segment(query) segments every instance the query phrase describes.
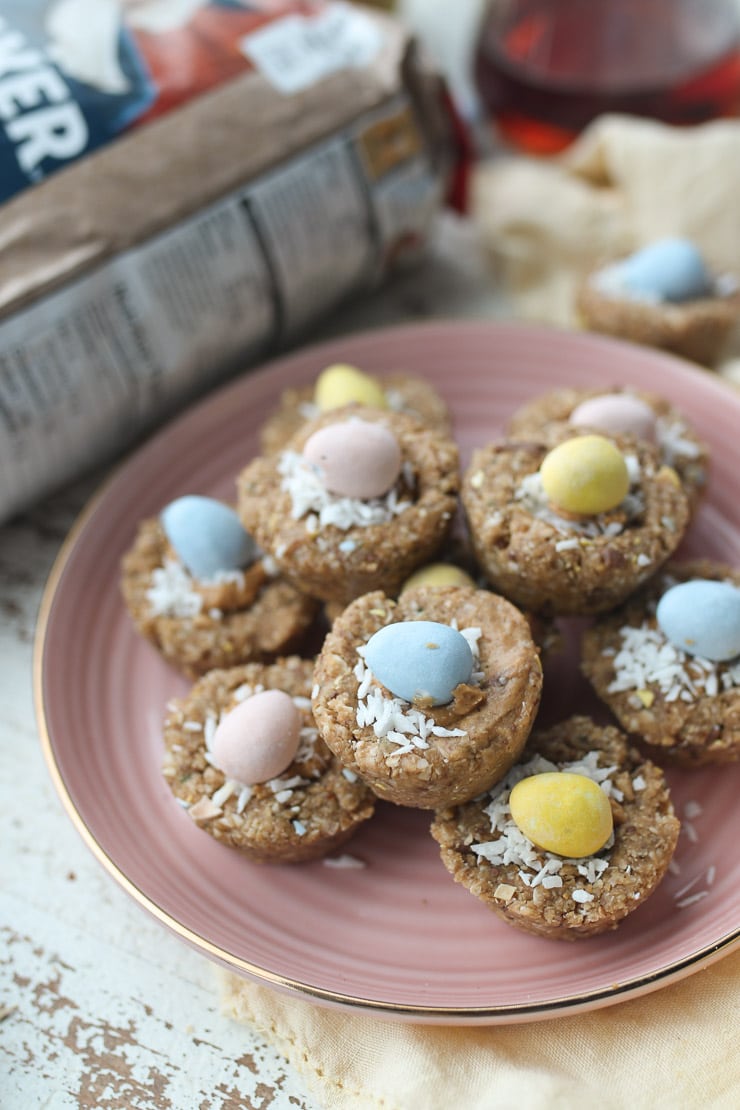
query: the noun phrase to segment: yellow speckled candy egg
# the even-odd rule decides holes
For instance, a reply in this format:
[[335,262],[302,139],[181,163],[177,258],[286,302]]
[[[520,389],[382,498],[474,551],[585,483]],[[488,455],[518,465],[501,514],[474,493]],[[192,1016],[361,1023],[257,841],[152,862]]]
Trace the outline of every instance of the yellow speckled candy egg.
[[544,492],[554,506],[571,513],[593,515],[610,510],[618,505],[628,493],[630,482],[626,461],[620,450],[607,438],[596,434],[574,437],[558,445],[547,454],[540,467],[540,476]]
[[439,562],[426,565],[412,574],[403,584],[401,592],[421,586],[436,586],[440,587],[455,586],[462,586],[475,587],[476,583],[464,570],[453,564]]
[[540,848],[564,857],[579,858],[594,854],[604,847],[613,830],[612,810],[608,798],[599,785],[586,776],[569,772],[547,772],[528,777],[520,781],[511,791],[510,804],[511,815],[521,832]]
[[383,389],[377,380],[349,364],[334,364],[324,369],[317,379],[313,398],[321,411],[329,411],[351,403],[355,403],[378,408],[387,408],[387,402]]

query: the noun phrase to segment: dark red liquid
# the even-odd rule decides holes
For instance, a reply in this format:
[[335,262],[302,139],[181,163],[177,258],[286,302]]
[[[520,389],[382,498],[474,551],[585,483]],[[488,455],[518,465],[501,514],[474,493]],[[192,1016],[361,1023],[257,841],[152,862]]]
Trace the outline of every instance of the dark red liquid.
[[674,125],[691,124],[740,113],[740,29],[735,7],[716,0],[581,0],[526,0],[518,4],[493,5],[480,35],[475,66],[476,81],[483,105],[495,122],[501,138],[532,153],[553,153],[563,148],[600,113],[615,112],[655,118]]

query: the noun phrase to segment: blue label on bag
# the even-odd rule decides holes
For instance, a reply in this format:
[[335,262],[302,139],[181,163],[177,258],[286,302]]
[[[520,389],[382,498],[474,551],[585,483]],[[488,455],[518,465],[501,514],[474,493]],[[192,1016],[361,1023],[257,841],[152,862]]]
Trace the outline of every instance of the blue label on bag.
[[310,8],[306,2],[248,3],[243,0],[0,0],[0,203],[110,141],[130,127],[145,122],[254,67],[237,45],[243,36],[289,13]]
[[[100,66],[97,71],[112,84],[117,80],[120,91],[101,89],[70,74],[53,58],[54,51],[74,57],[74,46],[55,42],[49,36],[48,21],[56,5],[30,0],[3,4],[0,25],[0,202],[29,185],[44,179],[49,174],[115,137],[154,101],[155,91],[131,36],[121,27],[116,34],[115,53],[109,61],[107,76]],[[86,60],[80,59],[80,71],[84,70]]]

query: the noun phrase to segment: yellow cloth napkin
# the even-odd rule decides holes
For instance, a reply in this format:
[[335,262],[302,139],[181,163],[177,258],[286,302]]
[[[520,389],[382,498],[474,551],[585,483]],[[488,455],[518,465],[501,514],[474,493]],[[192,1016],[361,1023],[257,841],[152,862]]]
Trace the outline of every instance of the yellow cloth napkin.
[[709,266],[716,271],[740,274],[740,120],[722,120],[690,128],[674,128],[653,121],[615,115],[600,117],[562,157],[547,160],[505,154],[480,165],[472,178],[472,216],[519,315],[568,326],[576,324],[573,306],[575,287],[587,272],[604,260],[628,253],[657,238],[674,235],[691,239],[701,250]]
[[222,973],[223,1010],[237,1020],[249,1023],[279,1050],[305,1078],[325,1110],[540,1110],[572,1110],[576,1107],[596,1107],[600,1110],[660,1110],[722,1110],[740,1105],[740,951],[685,979],[644,997],[585,1014],[519,1025],[466,1028],[404,1024],[328,1009]]

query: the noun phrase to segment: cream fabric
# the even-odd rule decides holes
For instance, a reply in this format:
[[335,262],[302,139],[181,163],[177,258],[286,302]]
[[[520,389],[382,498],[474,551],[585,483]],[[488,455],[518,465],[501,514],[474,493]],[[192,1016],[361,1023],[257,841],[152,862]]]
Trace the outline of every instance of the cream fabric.
[[479,166],[473,178],[472,215],[519,315],[565,325],[574,325],[573,296],[577,282],[597,263],[629,252],[657,238],[675,235],[691,239],[702,251],[710,267],[719,272],[740,272],[740,121],[721,120],[693,128],[672,128],[653,121],[606,115],[597,120],[561,158],[548,160],[503,155]]
[[525,1024],[476,1028],[410,1025],[326,1009],[223,973],[222,996],[224,1010],[237,1020],[249,1023],[277,1048],[306,1079],[325,1110],[537,1110],[574,1110],[577,1106],[602,1110],[735,1110],[740,1103],[740,951],[675,984],[637,999],[585,1014]]

